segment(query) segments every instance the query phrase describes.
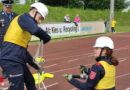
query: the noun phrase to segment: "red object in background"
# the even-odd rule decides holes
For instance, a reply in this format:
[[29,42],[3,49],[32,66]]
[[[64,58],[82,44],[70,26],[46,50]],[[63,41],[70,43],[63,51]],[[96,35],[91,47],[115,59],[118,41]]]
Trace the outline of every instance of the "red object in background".
[[0,82],[3,82],[3,79],[4,78],[0,77]]

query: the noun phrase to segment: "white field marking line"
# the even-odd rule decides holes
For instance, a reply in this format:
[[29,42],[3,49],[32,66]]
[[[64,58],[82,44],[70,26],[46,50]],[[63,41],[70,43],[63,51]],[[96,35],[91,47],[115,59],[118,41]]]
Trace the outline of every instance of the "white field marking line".
[[[93,52],[84,54],[76,55],[75,55],[63,57],[52,59],[50,59],[50,61],[54,61],[55,60],[68,58],[81,56],[86,55],[88,55],[89,58],[91,56],[95,53]],[[119,50],[128,49],[128,46],[125,47],[116,49],[114,50]],[[49,60],[48,59],[48,61],[49,61]]]
[[53,64],[51,65],[46,66],[43,68],[47,68],[52,67],[57,65],[58,64]]
[[[73,59],[71,60],[67,61],[70,62],[79,60],[81,59]],[[94,53],[90,53],[92,54],[88,55],[88,57],[94,56]]]
[[[127,47],[117,49],[115,50],[119,50],[128,49],[128,45]],[[90,57],[94,56],[94,53],[90,53],[92,54],[88,53],[91,54],[87,56]]]
[[67,61],[70,62],[71,62],[79,60],[80,59],[73,59],[71,60]]
[[[51,84],[45,87],[47,88],[60,84],[57,82],[52,84]],[[45,88],[40,88],[43,89]]]
[[[53,65],[46,66],[43,68],[47,68],[52,67],[57,65],[59,64],[51,64]],[[73,60],[69,60],[68,62],[72,62],[80,59],[71,59]]]
[[79,66],[75,66],[77,67],[68,68],[55,71],[49,72],[50,73],[55,73],[64,71],[72,69],[79,68]]
[[113,50],[118,50],[129,49],[130,47],[129,46],[125,46],[125,47],[115,49]]
[[[64,71],[72,69],[79,68],[79,66],[75,66],[75,67],[63,69],[55,71],[49,72],[50,73],[55,73]],[[122,62],[127,60],[129,59],[122,58],[118,58],[120,59],[124,59],[119,61],[120,62]],[[90,64],[85,64],[84,66],[94,65],[96,63],[92,63]],[[130,57],[126,57],[126,58],[130,58]]]
[[[50,73],[55,73],[64,71],[72,69],[79,68],[79,66],[75,66],[75,67],[63,69],[55,71],[49,72]],[[93,65],[94,63],[90,64],[87,64],[83,66]]]
[[130,58],[130,57],[126,57],[122,58],[119,59],[126,59]]
[[[73,59],[71,60],[67,61],[70,62],[81,60],[79,59]],[[94,54],[90,54],[92,55],[88,55],[88,57],[94,56]]]
[[122,62],[128,60],[126,59],[123,59],[119,60],[119,62]]
[[73,90],[77,90],[77,88],[72,88],[74,89],[70,89]]
[[121,62],[125,61],[130,58],[130,57],[126,57],[124,58],[119,58],[119,62]]
[[129,87],[124,90],[130,90],[130,87]]
[[125,73],[127,74],[124,74],[116,76],[116,78],[124,77],[125,76],[130,75],[130,73]]
[[51,84],[45,87],[48,87],[46,88],[51,87],[55,85],[58,85],[60,83],[57,82],[52,84]]
[[[68,58],[80,56],[87,55],[91,54],[90,55],[94,53],[88,53],[86,54],[75,55],[63,57],[57,58],[50,60],[51,61],[55,60]],[[49,61],[49,60],[48,59],[48,61]]]
[[94,56],[94,52],[93,54],[87,56],[89,57]]
[[[118,62],[123,62],[124,61],[128,58],[130,58],[130,57],[125,57],[127,58],[120,58],[120,61]],[[79,60],[81,59],[71,59],[73,60],[69,60],[68,62],[71,62]],[[88,57],[95,56],[93,55],[89,55]]]

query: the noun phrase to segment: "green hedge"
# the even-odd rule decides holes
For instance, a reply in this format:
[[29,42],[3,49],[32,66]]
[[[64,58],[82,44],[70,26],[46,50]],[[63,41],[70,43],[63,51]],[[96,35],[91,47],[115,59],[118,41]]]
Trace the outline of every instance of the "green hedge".
[[[70,17],[73,22],[74,19],[76,14],[80,14],[79,15],[82,21],[95,21],[99,19],[99,17],[104,18],[102,19],[107,18],[105,19],[109,20],[109,9],[103,10],[96,10],[88,9],[84,10],[83,8],[78,9],[74,8],[73,9],[61,7],[54,7],[48,6],[49,12],[49,14],[44,22],[63,22],[63,17],[64,19],[65,14],[68,14],[66,13],[70,14]],[[130,26],[130,19],[129,14],[130,16],[130,11],[127,13],[122,13],[121,10],[115,10],[115,18],[117,22],[117,26]],[[14,4],[13,7],[13,11],[19,14],[22,14],[28,12],[30,8],[30,5],[24,5]],[[2,7],[0,7],[0,9],[1,11]],[[1,3],[0,5],[1,6]]]

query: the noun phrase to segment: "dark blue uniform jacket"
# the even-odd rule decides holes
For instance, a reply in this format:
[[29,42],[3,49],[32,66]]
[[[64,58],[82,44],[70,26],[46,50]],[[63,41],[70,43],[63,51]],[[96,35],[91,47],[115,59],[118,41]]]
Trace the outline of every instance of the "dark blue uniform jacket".
[[[100,80],[104,77],[105,73],[103,66],[101,64],[97,63],[98,64],[93,65],[89,73],[90,74],[91,70],[92,71],[96,73],[96,77],[95,75],[93,80],[92,78],[91,80],[90,75],[87,75],[89,76],[86,82],[84,83],[81,82],[73,78],[71,79],[70,83],[76,87],[82,90],[96,90],[94,88],[97,84],[99,81]],[[99,60],[104,60],[108,62],[110,65],[111,63],[110,59],[103,57]],[[107,89],[110,90],[115,90],[115,87],[111,88],[113,89]]]
[[[2,60],[7,61],[15,62],[19,63],[24,64],[27,62],[36,69],[38,68],[33,62],[33,58],[27,50],[27,48],[24,48],[18,45],[8,42],[3,42],[2,45],[2,49],[0,57],[0,62],[2,65]],[[44,44],[48,42],[51,38],[46,32],[39,27],[37,25],[34,19],[27,13],[26,13],[22,15],[21,15],[18,20],[18,24],[20,25],[22,29],[27,31],[31,33],[31,34],[36,36],[40,38],[40,39],[44,41]]]
[[12,12],[9,14],[8,14],[2,10],[0,13],[0,49],[3,41],[3,38],[7,30],[10,23],[13,19],[14,18],[18,15],[16,13]]

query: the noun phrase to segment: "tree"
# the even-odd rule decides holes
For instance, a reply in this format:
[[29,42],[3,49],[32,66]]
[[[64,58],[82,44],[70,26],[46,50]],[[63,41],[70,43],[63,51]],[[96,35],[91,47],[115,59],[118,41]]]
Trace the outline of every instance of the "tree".
[[[109,9],[110,7],[110,0],[84,0],[86,7],[86,8],[99,9]],[[125,7],[126,5],[124,1],[125,0],[115,0],[115,9],[121,9]]]
[[79,0],[39,0],[42,2],[48,5],[55,6],[62,6],[72,8],[79,8],[83,6],[82,3],[79,2]]
[[[83,4],[79,1],[84,1],[85,5],[85,8],[98,9],[109,9],[110,7],[110,0],[39,0],[42,2],[48,5],[55,6],[61,6],[73,8],[79,8],[83,7]],[[115,0],[115,9],[121,9],[125,7],[126,5],[124,1],[125,0]]]

